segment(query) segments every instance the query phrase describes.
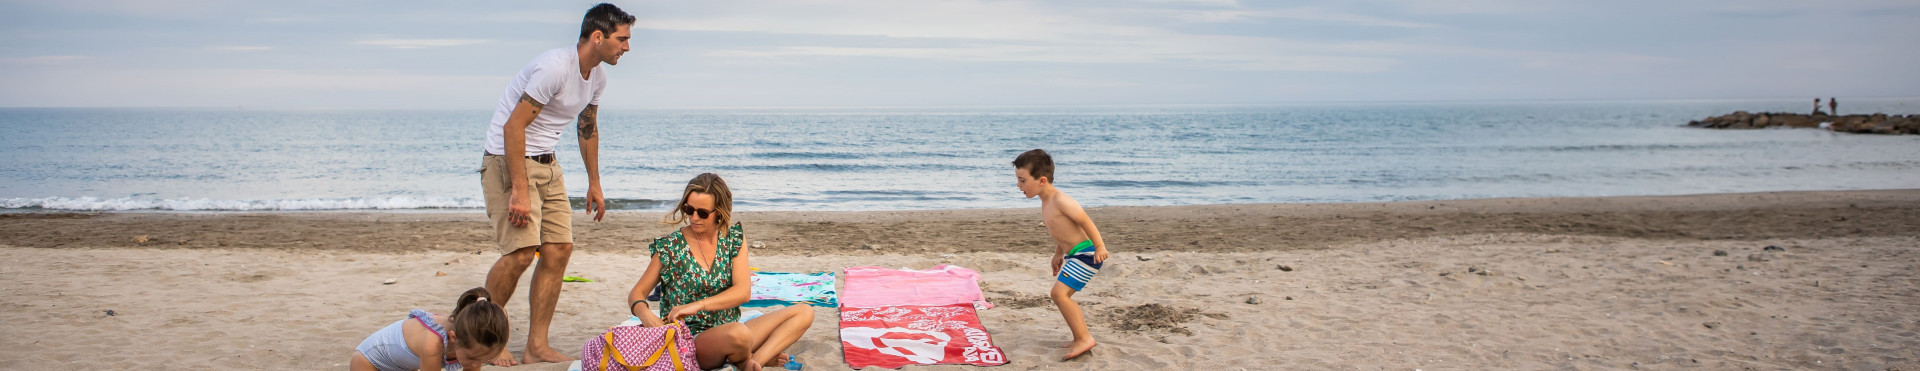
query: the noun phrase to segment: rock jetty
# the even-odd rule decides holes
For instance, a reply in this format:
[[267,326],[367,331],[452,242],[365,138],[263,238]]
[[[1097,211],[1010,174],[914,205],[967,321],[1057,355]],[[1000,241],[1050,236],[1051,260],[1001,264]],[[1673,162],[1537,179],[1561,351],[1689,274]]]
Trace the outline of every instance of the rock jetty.
[[1920,134],[1920,115],[1888,115],[1884,114],[1835,116],[1823,114],[1807,114],[1775,112],[1749,113],[1745,111],[1738,111],[1727,115],[1715,116],[1689,122],[1688,126],[1718,129],[1756,129],[1774,127],[1823,128],[1838,132],[1877,134]]

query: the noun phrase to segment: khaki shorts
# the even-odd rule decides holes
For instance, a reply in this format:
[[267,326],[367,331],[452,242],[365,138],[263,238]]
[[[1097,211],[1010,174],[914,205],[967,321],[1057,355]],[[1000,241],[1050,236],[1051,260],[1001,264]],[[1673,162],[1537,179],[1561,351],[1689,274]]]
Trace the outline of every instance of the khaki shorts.
[[523,159],[529,188],[528,195],[532,204],[531,221],[527,227],[515,227],[509,219],[508,200],[512,185],[507,177],[506,156],[484,155],[481,177],[488,215],[494,225],[496,241],[501,253],[510,253],[518,249],[552,243],[572,243],[571,232],[571,208],[557,160],[546,165],[530,159]]

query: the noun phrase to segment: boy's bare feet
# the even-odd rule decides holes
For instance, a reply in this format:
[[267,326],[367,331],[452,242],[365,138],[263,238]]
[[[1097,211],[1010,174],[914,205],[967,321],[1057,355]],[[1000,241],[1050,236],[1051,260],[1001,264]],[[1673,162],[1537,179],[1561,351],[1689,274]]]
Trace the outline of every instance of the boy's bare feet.
[[566,355],[550,348],[542,347],[537,348],[531,348],[527,349],[523,357],[525,363],[540,363],[565,362],[574,360],[575,358]]
[[1084,354],[1089,351],[1097,344],[1093,339],[1086,339],[1084,340],[1077,340],[1069,345],[1069,352],[1062,360],[1070,360]]
[[513,354],[509,350],[503,349],[501,351],[490,363],[495,366],[502,367],[509,367],[517,365],[519,363],[513,358]]

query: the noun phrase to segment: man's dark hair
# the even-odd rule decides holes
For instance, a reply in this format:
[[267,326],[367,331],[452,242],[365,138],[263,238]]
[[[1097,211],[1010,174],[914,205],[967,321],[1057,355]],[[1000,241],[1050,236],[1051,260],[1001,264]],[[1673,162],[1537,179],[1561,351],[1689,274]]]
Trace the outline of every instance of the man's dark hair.
[[594,31],[600,31],[605,36],[610,36],[621,25],[631,25],[635,23],[636,18],[610,3],[600,3],[589,10],[583,20],[579,38],[584,39],[589,38]]
[[1054,177],[1054,165],[1048,153],[1041,149],[1034,149],[1021,154],[1013,161],[1013,165],[1018,169],[1023,168],[1027,170],[1030,176],[1036,179],[1045,178],[1051,183],[1058,181]]

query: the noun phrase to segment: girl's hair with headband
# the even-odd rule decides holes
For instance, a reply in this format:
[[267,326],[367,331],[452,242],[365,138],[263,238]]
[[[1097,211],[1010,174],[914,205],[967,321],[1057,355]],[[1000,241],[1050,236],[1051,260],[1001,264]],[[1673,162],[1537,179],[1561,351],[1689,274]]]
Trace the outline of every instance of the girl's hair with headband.
[[483,287],[476,287],[463,293],[457,301],[454,311],[451,315],[452,329],[458,342],[455,346],[463,348],[477,348],[492,349],[496,347],[504,347],[508,344],[509,332],[508,321],[502,307],[492,301],[490,292]]

